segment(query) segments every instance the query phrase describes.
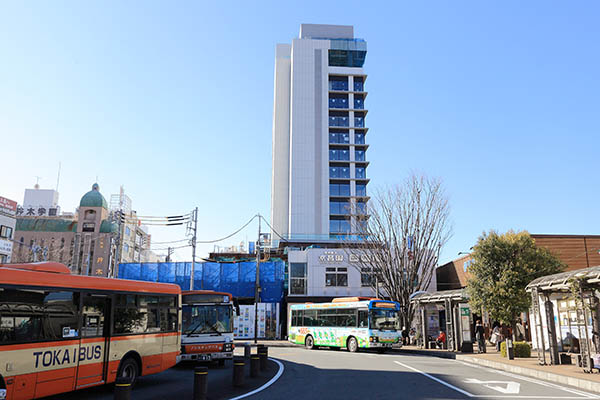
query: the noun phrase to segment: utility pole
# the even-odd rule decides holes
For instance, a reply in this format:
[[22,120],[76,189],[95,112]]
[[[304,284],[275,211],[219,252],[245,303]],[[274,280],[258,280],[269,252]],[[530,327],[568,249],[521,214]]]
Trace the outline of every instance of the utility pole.
[[165,261],[168,262],[172,261],[171,260],[171,256],[174,252],[174,249],[172,247],[168,247],[168,251],[167,256]]
[[114,264],[111,273],[111,277],[116,278],[118,275],[118,271],[117,271],[120,260],[121,247],[122,229],[125,217],[124,213],[121,208],[113,213],[113,217],[115,217],[118,226],[117,229],[116,236],[114,239],[115,246],[115,250],[113,264]]
[[262,215],[258,214],[259,225],[258,226],[258,238],[256,248],[256,272],[255,295],[255,304],[254,339],[254,343],[257,344],[258,332],[258,304],[260,300],[260,290],[261,292],[260,283],[260,262],[261,256],[260,252],[261,234],[261,216]]
[[[190,279],[190,290],[194,290],[194,281],[195,259],[196,251],[197,229],[198,207],[196,207],[192,213],[192,221],[193,227],[191,228],[192,234],[192,238],[191,242],[192,248],[192,265]],[[201,280],[201,289],[203,289],[203,280]]]

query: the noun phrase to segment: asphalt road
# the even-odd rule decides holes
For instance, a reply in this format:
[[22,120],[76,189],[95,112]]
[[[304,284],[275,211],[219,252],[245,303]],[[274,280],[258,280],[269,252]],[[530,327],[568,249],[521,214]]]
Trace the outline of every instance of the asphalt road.
[[[194,363],[181,363],[170,369],[157,374],[140,377],[131,394],[132,400],[165,400],[169,399],[184,400],[193,399],[193,383]],[[244,386],[237,388],[232,387],[232,361],[227,361],[225,367],[219,367],[214,364],[201,364],[209,366],[208,377],[208,387],[207,400],[214,400],[229,399],[249,392],[263,385],[278,372],[279,366],[274,362],[269,362],[267,371],[261,372],[260,376],[255,378],[249,378],[249,366],[246,365],[246,374]],[[110,400],[114,399],[113,385],[104,385],[44,398],[44,400]]]
[[[600,395],[585,392],[581,390],[470,364],[455,360],[398,353],[380,354],[364,351],[356,353],[331,349],[308,350],[301,347],[269,347],[269,356],[281,362],[285,368],[280,378],[262,391],[247,398],[252,400],[275,399],[293,400],[298,399],[387,399],[486,399],[569,400],[600,399]],[[183,364],[162,373],[141,378],[132,394],[132,399],[172,399],[183,400],[192,398],[193,376],[193,365]],[[212,367],[209,371],[209,400],[233,398],[266,384],[280,369],[275,362],[270,362],[269,371],[258,378],[251,379],[247,376],[245,388],[233,388],[231,384],[232,365],[229,361],[225,367]],[[53,397],[52,400],[80,399],[109,400],[113,398],[112,386],[102,386]]]
[[285,367],[285,371],[278,381],[262,392],[250,397],[254,400],[265,399],[387,399],[517,399],[600,399],[600,395],[583,392],[583,391],[501,371],[480,367],[454,360],[394,353],[382,355],[368,352],[350,353],[345,350],[331,350],[327,349],[309,350],[302,348],[269,348],[269,356],[281,360]]

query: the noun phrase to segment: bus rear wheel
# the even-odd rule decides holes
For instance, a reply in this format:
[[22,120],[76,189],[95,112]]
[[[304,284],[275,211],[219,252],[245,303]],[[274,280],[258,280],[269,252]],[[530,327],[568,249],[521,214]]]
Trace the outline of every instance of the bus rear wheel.
[[127,378],[131,384],[132,388],[134,387],[136,382],[139,375],[139,367],[137,361],[130,357],[128,357],[122,361],[116,377]]
[[314,349],[315,348],[314,344],[314,340],[312,336],[311,335],[307,335],[307,336],[305,339],[305,347],[310,350]]
[[353,353],[358,351],[358,344],[356,338],[352,337],[349,337],[347,341],[347,347],[350,352],[354,352]]

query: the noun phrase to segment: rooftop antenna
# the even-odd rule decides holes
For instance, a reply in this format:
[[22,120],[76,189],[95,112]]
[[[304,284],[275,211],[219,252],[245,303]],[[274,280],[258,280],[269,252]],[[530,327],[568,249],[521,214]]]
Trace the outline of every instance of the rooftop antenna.
[[36,183],[34,187],[35,189],[39,189],[40,185],[39,187],[39,180],[43,177],[37,176],[35,176],[36,179]]
[[59,160],[59,164],[57,178],[56,188],[56,192],[58,192],[60,178],[61,168],[61,163]]

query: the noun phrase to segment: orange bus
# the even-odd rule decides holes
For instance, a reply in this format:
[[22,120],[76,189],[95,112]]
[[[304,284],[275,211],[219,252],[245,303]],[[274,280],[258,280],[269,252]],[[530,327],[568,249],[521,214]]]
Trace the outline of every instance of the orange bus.
[[180,351],[180,335],[181,317],[180,308],[181,290],[177,285],[87,276],[71,275],[67,267],[60,263],[45,262],[29,264],[0,264],[0,399],[12,400],[37,398],[113,382],[119,377],[127,377],[133,382],[140,376],[160,372],[175,365]]

